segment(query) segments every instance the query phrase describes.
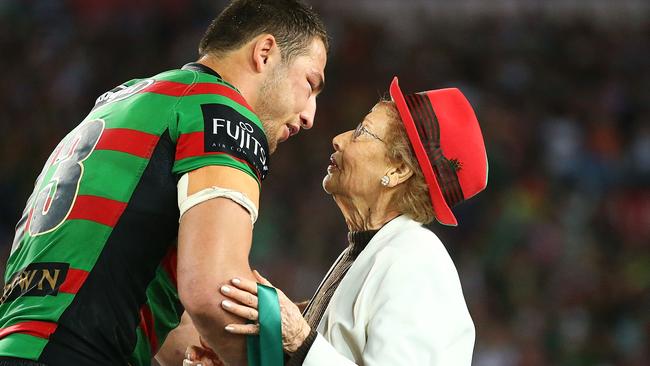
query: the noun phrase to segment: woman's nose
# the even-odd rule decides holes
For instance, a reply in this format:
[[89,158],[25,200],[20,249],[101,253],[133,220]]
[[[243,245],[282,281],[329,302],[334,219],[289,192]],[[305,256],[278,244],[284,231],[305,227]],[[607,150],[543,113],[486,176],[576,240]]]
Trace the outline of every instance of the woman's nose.
[[349,130],[348,132],[342,133],[334,137],[332,141],[333,147],[335,151],[341,151],[342,147],[344,146],[345,140],[345,136],[351,132]]

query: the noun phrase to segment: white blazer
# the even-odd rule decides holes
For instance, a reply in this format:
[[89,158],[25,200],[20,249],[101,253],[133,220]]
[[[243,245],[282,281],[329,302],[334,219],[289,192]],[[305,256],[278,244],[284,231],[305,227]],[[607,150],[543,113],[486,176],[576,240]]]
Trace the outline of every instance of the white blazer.
[[447,251],[435,234],[407,216],[400,216],[385,225],[372,239],[354,262],[334,293],[317,329],[318,335],[304,361],[304,366],[344,366],[349,365],[380,366],[470,366],[475,338],[475,330],[464,299],[457,271]]

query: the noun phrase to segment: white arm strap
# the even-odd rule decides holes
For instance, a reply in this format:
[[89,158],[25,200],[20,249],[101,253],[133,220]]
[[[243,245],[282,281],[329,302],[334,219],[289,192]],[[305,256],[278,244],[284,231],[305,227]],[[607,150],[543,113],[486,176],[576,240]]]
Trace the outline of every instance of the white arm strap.
[[256,222],[258,215],[258,209],[246,194],[234,190],[226,189],[214,186],[204,189],[189,196],[187,196],[189,180],[189,174],[185,173],[179,181],[177,186],[178,194],[178,204],[180,212],[179,219],[190,208],[198,204],[211,199],[220,197],[227,198],[240,205],[249,212],[252,224]]

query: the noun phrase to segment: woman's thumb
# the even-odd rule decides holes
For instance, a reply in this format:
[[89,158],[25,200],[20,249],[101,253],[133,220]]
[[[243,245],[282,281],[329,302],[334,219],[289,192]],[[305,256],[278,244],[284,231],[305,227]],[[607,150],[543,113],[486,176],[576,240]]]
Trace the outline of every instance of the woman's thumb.
[[273,285],[256,270],[253,270],[253,272],[259,282],[264,285],[273,287]]

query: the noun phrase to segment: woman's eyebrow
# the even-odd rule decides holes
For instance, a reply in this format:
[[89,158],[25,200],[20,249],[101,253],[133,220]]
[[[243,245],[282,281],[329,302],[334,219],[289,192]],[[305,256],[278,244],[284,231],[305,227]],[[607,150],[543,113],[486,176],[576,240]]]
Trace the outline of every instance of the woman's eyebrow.
[[368,123],[369,121],[369,125],[372,125],[370,126],[374,125],[374,124],[373,120],[366,116],[363,120],[362,123],[367,121]]

